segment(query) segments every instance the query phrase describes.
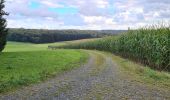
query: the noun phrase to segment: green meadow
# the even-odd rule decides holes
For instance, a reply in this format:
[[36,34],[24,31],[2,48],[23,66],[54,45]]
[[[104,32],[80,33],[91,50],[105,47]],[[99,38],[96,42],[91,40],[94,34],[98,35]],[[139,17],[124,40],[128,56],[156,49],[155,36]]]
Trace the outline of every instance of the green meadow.
[[6,47],[4,51],[2,52],[14,52],[29,51],[43,51],[41,50],[45,51],[43,50],[48,50],[48,45],[55,45],[60,46],[58,45],[62,45],[66,44],[63,42],[59,43],[61,42],[58,43],[54,43],[42,44],[33,44],[29,43],[15,42],[8,42]]
[[86,61],[87,57],[88,57],[87,53],[84,52],[79,50],[66,50],[62,49],[58,50],[48,50],[48,45],[54,45],[52,44],[58,45],[62,45],[66,43],[61,43],[41,44],[19,43],[17,42],[8,42],[6,47],[4,51],[0,54],[0,93],[10,91],[8,90],[13,90],[19,87],[32,84],[33,83],[37,83],[43,81],[48,78],[58,75],[58,74],[63,72],[74,68],[79,66]]

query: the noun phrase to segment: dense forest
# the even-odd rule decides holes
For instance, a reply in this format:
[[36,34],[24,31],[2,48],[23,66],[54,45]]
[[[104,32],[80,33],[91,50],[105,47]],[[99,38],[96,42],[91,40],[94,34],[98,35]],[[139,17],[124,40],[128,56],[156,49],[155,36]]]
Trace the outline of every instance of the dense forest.
[[9,29],[8,40],[9,41],[25,42],[38,43],[49,43],[61,41],[66,41],[82,39],[93,38],[98,38],[111,35],[115,35],[123,32],[126,30],[103,30],[99,31],[95,30],[53,30],[37,29],[24,29],[22,28],[16,29],[12,28],[14,29]]

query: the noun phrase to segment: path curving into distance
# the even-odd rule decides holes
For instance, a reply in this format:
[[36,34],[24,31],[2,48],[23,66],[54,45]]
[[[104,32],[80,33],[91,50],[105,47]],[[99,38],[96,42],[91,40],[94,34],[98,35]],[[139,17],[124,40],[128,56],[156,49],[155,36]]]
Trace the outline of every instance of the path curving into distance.
[[4,95],[0,95],[0,100],[170,100],[170,91],[158,90],[154,88],[150,88],[142,84],[139,84],[122,77],[121,76],[118,67],[113,61],[111,55],[108,55],[104,53],[97,51],[86,51],[89,53],[90,57],[88,63],[78,68],[71,70],[73,71],[66,72],[52,79],[50,79],[42,83],[31,86],[25,87],[16,91],[12,93],[8,93]]

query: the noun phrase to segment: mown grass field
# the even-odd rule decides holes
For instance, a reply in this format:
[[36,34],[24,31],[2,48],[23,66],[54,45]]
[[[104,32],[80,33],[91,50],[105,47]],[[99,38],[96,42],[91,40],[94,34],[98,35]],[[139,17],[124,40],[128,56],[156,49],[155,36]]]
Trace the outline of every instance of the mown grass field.
[[[62,50],[64,49],[58,50],[48,50],[48,45],[52,45],[50,44],[32,44],[26,43],[8,42],[8,43],[4,51],[0,55],[0,93],[15,89],[22,86],[28,85],[34,83],[40,82],[48,78],[58,74],[67,70],[70,70],[81,65],[81,64],[85,62],[88,56],[85,52],[78,50]],[[53,43],[56,45],[62,45],[65,43]]]
[[58,43],[54,43],[42,44],[33,44],[29,43],[15,42],[7,42],[7,45],[4,51],[2,52],[14,52],[29,51],[43,51],[41,50],[45,51],[43,50],[48,50],[48,45],[55,45],[60,46],[58,45],[62,45],[66,44],[63,42],[59,43],[61,42]]

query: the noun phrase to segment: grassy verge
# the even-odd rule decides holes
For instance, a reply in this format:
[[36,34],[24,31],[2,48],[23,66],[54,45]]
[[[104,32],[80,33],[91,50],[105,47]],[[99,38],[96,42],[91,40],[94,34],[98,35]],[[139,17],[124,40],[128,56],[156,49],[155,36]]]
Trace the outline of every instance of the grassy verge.
[[62,50],[64,49],[52,51],[47,49],[48,44],[39,44],[39,45],[23,43],[17,43],[11,42],[9,43],[8,43],[7,47],[4,52],[0,54],[0,93],[2,93],[6,92],[10,90],[13,90],[22,86],[30,85],[31,84],[40,82],[46,79],[57,75],[62,72],[70,70],[76,67],[79,67],[81,64],[86,62],[88,55],[88,54],[83,51],[79,50]]
[[126,77],[139,82],[142,83],[147,83],[149,85],[154,86],[156,87],[170,90],[170,73],[161,71],[163,72],[156,71],[146,66],[141,65],[133,62],[126,59],[120,58],[122,57],[116,56],[114,54],[113,59],[113,61],[118,65],[122,73],[122,75],[124,75]]

